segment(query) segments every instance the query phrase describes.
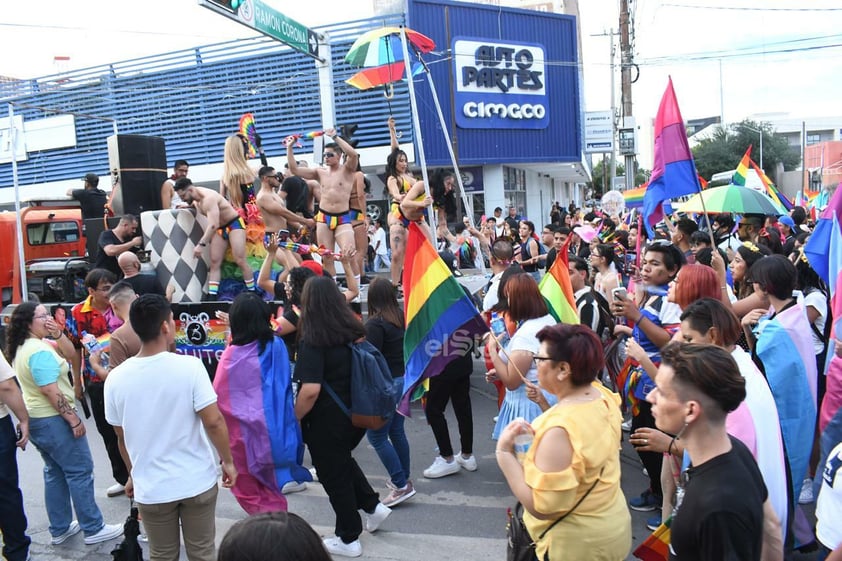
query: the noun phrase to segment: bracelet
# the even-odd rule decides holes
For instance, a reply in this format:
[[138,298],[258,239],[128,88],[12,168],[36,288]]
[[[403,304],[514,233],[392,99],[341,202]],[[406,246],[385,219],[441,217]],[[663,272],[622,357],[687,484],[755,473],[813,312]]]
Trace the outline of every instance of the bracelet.
[[636,326],[640,324],[647,316],[646,316],[642,314],[641,315],[635,323]]
[[722,286],[721,287],[722,290],[727,290],[728,286],[727,288],[727,285],[724,285]]
[[207,243],[205,242],[201,242],[198,244],[202,247],[207,247]]
[[511,451],[499,450],[495,450],[495,455],[509,455],[515,457],[516,457],[514,453]]
[[672,450],[675,443],[677,439],[677,437],[673,437],[671,440],[670,445],[669,443],[667,454],[672,454]]
[[82,421],[80,418],[79,421],[76,425],[72,426],[71,427],[72,430],[79,427],[82,423]]

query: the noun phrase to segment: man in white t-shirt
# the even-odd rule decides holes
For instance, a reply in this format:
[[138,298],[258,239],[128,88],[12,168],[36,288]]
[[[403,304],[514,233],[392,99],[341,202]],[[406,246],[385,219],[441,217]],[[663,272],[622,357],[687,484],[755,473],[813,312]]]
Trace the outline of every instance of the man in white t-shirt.
[[[20,388],[15,380],[15,372],[0,352],[0,495],[2,503],[0,507],[0,531],[4,542],[3,553],[4,558],[11,561],[29,559],[29,547],[32,540],[26,535],[27,523],[19,483],[16,456],[16,448],[25,449],[29,436],[29,418]],[[9,414],[9,408],[19,420],[19,437]]]
[[376,221],[376,228],[370,244],[374,250],[375,256],[373,265],[373,269],[376,273],[380,268],[381,264],[386,271],[392,267],[388,255],[388,251],[386,235],[382,218]]
[[179,525],[184,536],[187,554],[191,561],[215,561],[215,509],[217,498],[217,464],[208,442],[208,437],[222,460],[222,486],[229,488],[235,483],[237,475],[230,449],[226,424],[217,406],[217,398],[202,362],[196,358],[167,352],[175,337],[175,326],[170,305],[161,295],[144,294],[132,304],[129,315],[131,325],[141,340],[141,352],[111,370],[105,385],[106,420],[114,427],[123,457],[130,474],[125,494],[136,499],[146,530],[152,559],[178,559],[180,550]]

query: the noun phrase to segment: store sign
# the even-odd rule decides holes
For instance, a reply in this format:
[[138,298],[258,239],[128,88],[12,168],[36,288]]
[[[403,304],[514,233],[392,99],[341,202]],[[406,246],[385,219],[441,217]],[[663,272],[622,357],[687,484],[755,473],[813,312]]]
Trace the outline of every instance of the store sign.
[[457,126],[464,128],[505,129],[543,129],[549,125],[549,97],[546,91],[544,66],[545,52],[543,46],[521,43],[502,43],[489,40],[457,39],[453,41],[453,52],[456,89],[455,96]]

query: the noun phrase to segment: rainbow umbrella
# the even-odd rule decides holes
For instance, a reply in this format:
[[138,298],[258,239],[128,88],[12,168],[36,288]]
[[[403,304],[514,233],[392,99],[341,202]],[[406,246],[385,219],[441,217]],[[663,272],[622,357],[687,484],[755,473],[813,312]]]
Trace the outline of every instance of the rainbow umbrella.
[[[364,68],[346,81],[350,85],[361,90],[366,90],[391,83],[405,78],[405,65],[403,61],[399,61],[389,64],[368,68]],[[411,63],[412,75],[415,76],[419,74],[423,71],[423,66],[419,63]]]
[[[345,61],[350,65],[360,67],[374,67],[386,65],[403,60],[403,50],[400,37],[401,27],[383,27],[366,32],[353,43],[345,57]],[[404,28],[409,45],[420,53],[429,53],[435,46],[433,40],[422,34],[408,28]]]
[[709,188],[694,195],[679,207],[682,212],[701,213],[705,212],[714,213],[757,214],[781,216],[787,213],[785,209],[764,193],[742,186],[732,184],[724,186]]

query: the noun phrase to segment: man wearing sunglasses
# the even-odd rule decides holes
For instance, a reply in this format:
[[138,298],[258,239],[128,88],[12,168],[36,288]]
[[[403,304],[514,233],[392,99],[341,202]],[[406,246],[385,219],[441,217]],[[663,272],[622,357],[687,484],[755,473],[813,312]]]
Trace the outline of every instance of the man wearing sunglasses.
[[[352,221],[359,219],[357,211],[350,210],[351,192],[355,184],[355,175],[359,159],[358,154],[354,148],[343,139],[337,135],[335,129],[329,128],[324,131],[325,136],[333,138],[335,142],[326,144],[323,154],[325,169],[311,169],[298,166],[293,151],[293,145],[296,141],[295,137],[285,138],[289,169],[293,174],[307,180],[316,180],[321,184],[319,210],[316,216],[316,231],[318,243],[331,250],[339,243],[341,254],[351,257],[356,253]],[[325,256],[324,265],[332,277],[336,275],[333,256]],[[343,152],[345,156],[344,163],[342,159]]]
[[282,229],[287,229],[288,224],[296,225],[301,224],[311,229],[315,227],[315,221],[311,219],[306,219],[288,209],[284,201],[277,192],[283,178],[272,166],[263,166],[258,173],[261,185],[256,197],[256,203],[260,211],[265,227],[266,234],[273,234]]

